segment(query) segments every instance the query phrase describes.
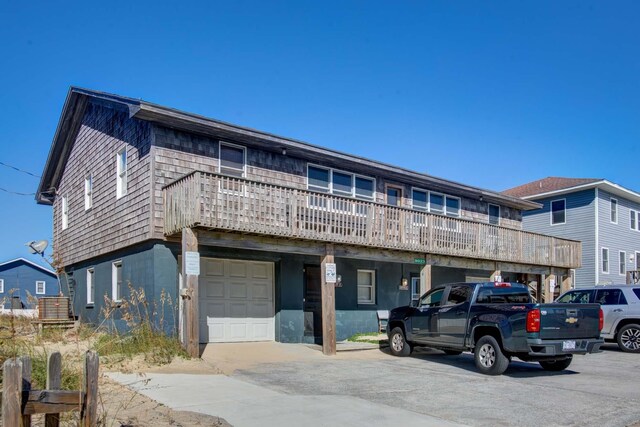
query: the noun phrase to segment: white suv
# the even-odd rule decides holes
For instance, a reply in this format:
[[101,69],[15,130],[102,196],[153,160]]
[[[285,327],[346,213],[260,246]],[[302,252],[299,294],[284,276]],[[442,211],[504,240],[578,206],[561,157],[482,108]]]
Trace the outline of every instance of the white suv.
[[570,290],[559,297],[555,302],[568,303],[599,303],[604,313],[604,324],[600,336],[609,342],[617,342],[621,350],[627,352],[640,353],[640,285],[606,285]]

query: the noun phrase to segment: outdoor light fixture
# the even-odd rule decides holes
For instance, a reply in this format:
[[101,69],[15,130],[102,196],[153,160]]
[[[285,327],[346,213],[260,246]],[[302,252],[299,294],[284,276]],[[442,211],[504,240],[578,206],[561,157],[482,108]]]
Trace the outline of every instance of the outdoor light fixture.
[[285,147],[283,147],[282,150],[282,154],[284,157],[287,153],[287,151]]

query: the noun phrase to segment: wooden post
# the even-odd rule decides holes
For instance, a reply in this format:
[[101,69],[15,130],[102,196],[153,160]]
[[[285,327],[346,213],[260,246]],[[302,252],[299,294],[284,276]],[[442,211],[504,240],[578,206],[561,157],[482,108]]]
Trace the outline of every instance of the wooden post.
[[571,270],[569,270],[567,275],[563,277],[562,283],[560,291],[561,294],[570,290],[572,286],[573,282],[573,278]]
[[[47,367],[46,390],[58,390],[61,386],[61,375],[62,367],[61,354],[58,352],[54,352],[49,355],[47,362]],[[45,414],[45,427],[58,427],[59,425],[60,413]]]
[[[22,391],[31,391],[31,374],[32,366],[30,357],[26,356],[21,357],[22,367]],[[22,415],[22,427],[31,427],[31,414]]]
[[421,295],[430,290],[432,286],[432,265],[427,264],[422,267],[420,274],[420,295]]
[[498,269],[497,264],[496,267],[495,271],[491,274],[489,282],[495,282],[497,281],[496,278],[501,277],[501,271],[502,270]]
[[81,425],[84,427],[94,427],[97,423],[98,386],[99,357],[95,351],[87,351],[85,355],[84,376],[83,382],[84,402],[82,406],[81,421]]
[[192,357],[197,358],[200,356],[199,351],[199,325],[198,302],[198,275],[186,274],[186,252],[198,252],[198,241],[197,236],[193,230],[189,228],[184,228],[182,232],[182,269],[184,288],[184,295],[182,295],[183,309],[183,322],[185,334],[185,342],[183,344],[188,354]]
[[551,290],[551,282],[556,283],[556,278],[555,274],[551,273],[545,277],[544,284],[544,303],[549,303],[553,302],[553,293]]
[[326,249],[326,253],[323,257],[321,263],[321,289],[322,311],[323,350],[323,354],[328,355],[336,355],[336,336],[335,325],[336,321],[335,314],[335,283],[327,283],[326,278],[327,264],[334,264],[334,249],[332,244],[327,244]]
[[20,360],[16,358],[6,359],[3,365],[3,384],[2,407],[2,426],[19,426],[22,418],[21,414],[22,380],[22,364]]

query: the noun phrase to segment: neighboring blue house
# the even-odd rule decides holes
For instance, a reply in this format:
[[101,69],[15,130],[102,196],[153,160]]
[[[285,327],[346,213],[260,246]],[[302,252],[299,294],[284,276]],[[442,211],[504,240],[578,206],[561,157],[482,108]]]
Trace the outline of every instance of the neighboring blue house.
[[18,258],[0,264],[0,301],[4,301],[3,308],[35,308],[28,301],[28,293],[36,298],[44,296],[58,296],[60,290],[56,274],[52,271],[22,258]]
[[640,269],[640,194],[603,179],[588,179],[549,177],[503,191],[504,194],[540,203],[542,208],[523,212],[523,230],[547,234],[563,238],[582,241],[582,267],[575,271],[575,287],[592,286],[596,284],[624,283],[638,276]]

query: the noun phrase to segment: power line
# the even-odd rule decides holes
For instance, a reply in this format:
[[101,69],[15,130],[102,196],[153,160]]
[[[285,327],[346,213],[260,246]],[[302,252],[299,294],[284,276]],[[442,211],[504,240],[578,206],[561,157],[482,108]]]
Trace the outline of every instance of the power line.
[[22,196],[33,196],[36,194],[34,193],[24,193],[11,191],[0,187],[0,191],[2,191],[10,194]]
[[11,165],[1,162],[0,161],[0,165],[10,168],[15,170],[26,174],[36,178],[40,178],[40,176],[27,171],[21,169]]

